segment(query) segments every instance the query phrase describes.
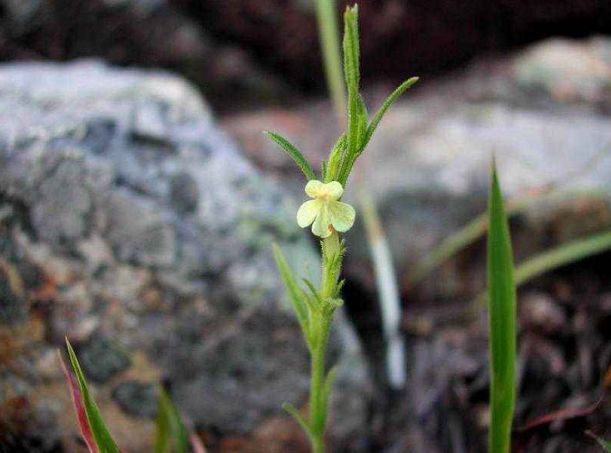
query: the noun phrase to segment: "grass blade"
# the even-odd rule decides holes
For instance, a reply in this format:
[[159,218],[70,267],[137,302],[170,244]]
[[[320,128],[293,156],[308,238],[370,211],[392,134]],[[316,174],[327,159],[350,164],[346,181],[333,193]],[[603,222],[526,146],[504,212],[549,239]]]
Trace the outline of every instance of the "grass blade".
[[516,284],[520,285],[529,280],[546,272],[559,267],[579,260],[583,258],[604,252],[611,249],[611,231],[602,233],[561,245],[548,251],[529,259],[517,267],[515,274]]
[[82,394],[73,374],[69,371],[58,349],[58,355],[63,373],[69,388],[75,412],[82,437],[90,453],[98,453],[99,451],[95,443],[89,423],[84,405]]
[[276,133],[268,131],[264,131],[264,134],[279,145],[294,161],[302,171],[308,180],[316,180],[317,178],[311,166],[299,150],[291,143],[287,139]]
[[489,338],[490,344],[490,370],[491,374],[490,395],[489,453],[510,453],[511,429],[515,403],[516,321],[516,294],[513,273],[513,263],[511,243],[508,224],[496,170],[493,163],[489,207],[488,261]]
[[188,432],[181,417],[166,391],[160,388],[158,404],[157,425],[157,432],[155,444],[155,453],[164,453],[169,452],[170,440],[170,434],[174,444],[176,453],[188,453],[189,449],[190,441]]
[[75,353],[69,341],[66,338],[66,346],[73,371],[76,378],[82,399],[82,404],[84,408],[87,419],[88,425],[99,453],[119,453],[120,451],[109,432],[106,426],[95,402],[89,391],[87,383]]
[[[486,233],[488,228],[488,216],[486,212],[477,216],[464,226],[447,237],[424,258],[417,263],[409,279],[410,286],[417,285],[433,271],[442,264],[476,241]],[[534,206],[541,203],[558,203],[566,201],[578,200],[582,198],[586,201],[591,199],[604,200],[605,194],[594,191],[581,192],[569,191],[556,192],[552,191],[535,195],[530,195],[510,200],[506,203],[506,214],[510,216],[522,213]]]

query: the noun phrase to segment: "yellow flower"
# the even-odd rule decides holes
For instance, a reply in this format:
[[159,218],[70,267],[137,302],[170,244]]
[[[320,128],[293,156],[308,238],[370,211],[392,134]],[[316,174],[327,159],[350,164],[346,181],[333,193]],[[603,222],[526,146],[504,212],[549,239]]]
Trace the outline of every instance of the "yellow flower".
[[300,227],[304,228],[312,224],[312,233],[322,238],[326,238],[332,234],[333,230],[340,232],[347,232],[352,226],[355,219],[355,211],[353,207],[346,203],[338,201],[341,197],[343,193],[343,187],[339,182],[335,181],[327,183],[323,183],[317,180],[310,180],[305,187],[305,193],[313,199],[303,203],[297,213],[297,222]]

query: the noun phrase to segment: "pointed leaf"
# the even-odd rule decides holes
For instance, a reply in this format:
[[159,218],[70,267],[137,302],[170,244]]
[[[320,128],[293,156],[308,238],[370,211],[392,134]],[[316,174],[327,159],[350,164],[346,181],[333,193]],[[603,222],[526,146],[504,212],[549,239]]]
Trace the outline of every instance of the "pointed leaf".
[[298,320],[304,332],[307,332],[308,320],[308,309],[303,299],[302,291],[297,282],[291,270],[281,249],[277,244],[273,244],[273,252],[275,260],[289,297]]
[[155,444],[155,453],[164,453],[169,451],[169,439],[171,434],[176,453],[188,453],[190,442],[189,435],[182,418],[165,390],[160,389],[158,403],[157,426],[157,436]]
[[299,412],[292,404],[288,403],[283,403],[282,408],[294,418],[306,433],[311,436],[312,435],[310,427],[307,422]]
[[360,58],[358,26],[358,5],[352,7],[348,7],[345,12],[344,17],[344,35],[343,42],[344,64],[344,75],[348,92],[358,93],[360,80],[359,62]]
[[324,182],[327,183],[337,179],[340,169],[342,160],[346,152],[347,140],[345,132],[339,138],[335,144],[329,156],[329,158],[324,176]]
[[83,404],[89,425],[96,445],[98,449],[99,453],[119,453],[120,451],[109,432],[106,426],[95,402],[89,391],[87,383],[75,353],[69,341],[66,338],[66,346],[73,371],[75,375],[82,398]]
[[408,89],[416,83],[420,79],[417,77],[412,77],[404,82],[397,88],[389,96],[374,116],[368,128],[365,139],[362,146],[364,148],[369,142],[382,119],[387,111],[400,96]]
[[297,164],[308,180],[316,180],[317,178],[311,166],[299,150],[291,143],[286,139],[280,135],[269,131],[264,131],[265,136],[266,135],[280,146],[295,162]]
[[516,294],[513,273],[513,263],[511,243],[507,219],[495,166],[493,163],[489,204],[488,263],[489,330],[491,382],[490,387],[490,400],[491,419],[489,435],[489,452],[509,453],[511,442],[511,429],[515,403],[516,324]]
[[81,433],[81,434],[90,453],[98,453],[98,449],[95,443],[84,405],[83,398],[78,385],[72,373],[68,369],[58,349],[58,355],[63,373],[69,388],[75,412]]
[[161,393],[159,394],[157,407],[156,428],[156,433],[154,447],[154,453],[168,453],[170,450],[170,436],[171,434],[170,423],[167,412],[162,401]]

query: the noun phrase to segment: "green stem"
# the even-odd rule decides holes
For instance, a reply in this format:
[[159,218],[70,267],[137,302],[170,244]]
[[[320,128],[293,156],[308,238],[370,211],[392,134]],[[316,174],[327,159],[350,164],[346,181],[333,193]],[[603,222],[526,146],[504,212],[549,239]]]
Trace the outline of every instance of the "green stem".
[[337,24],[337,18],[334,0],[316,0],[316,7],[320,41],[327,83],[334,105],[337,117],[340,124],[345,124],[344,112],[346,101],[346,97],[343,85],[339,36]]
[[338,266],[333,264],[334,259],[341,259],[340,252],[340,244],[338,232],[333,232],[333,234],[321,241],[322,251],[322,267],[321,290],[321,299],[324,301],[335,296],[335,291],[339,277],[339,273],[334,270],[342,266]]
[[324,435],[326,420],[326,406],[327,402],[324,397],[325,365],[325,357],[327,342],[329,321],[324,319],[320,319],[320,326],[319,336],[310,353],[311,365],[310,412],[311,444],[313,452],[318,453],[324,452]]
[[313,453],[324,453],[324,435],[327,416],[327,392],[325,392],[325,357],[333,314],[334,310],[327,306],[336,295],[340,264],[337,260],[341,260],[341,247],[338,233],[333,231],[333,234],[321,242],[322,254],[322,270],[320,296],[320,304],[316,311],[312,313],[312,321],[310,325],[310,341],[309,345],[311,369],[310,392],[310,437]]

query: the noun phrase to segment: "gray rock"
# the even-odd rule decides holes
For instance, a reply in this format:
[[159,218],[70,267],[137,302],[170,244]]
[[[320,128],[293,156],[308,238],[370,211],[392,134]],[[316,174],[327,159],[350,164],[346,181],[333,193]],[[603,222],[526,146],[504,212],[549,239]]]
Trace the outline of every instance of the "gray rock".
[[[149,388],[142,387],[163,378],[178,406],[196,426],[222,433],[239,432],[250,435],[271,416],[281,416],[280,403],[287,400],[301,406],[308,398],[307,352],[278,277],[271,252],[272,239],[280,243],[291,263],[315,280],[319,271],[315,252],[294,222],[295,203],[272,182],[260,175],[240,154],[231,141],[216,127],[207,108],[192,87],[174,76],[157,72],[112,69],[94,61],[65,64],[17,64],[0,66],[0,245],[3,259],[0,263],[0,334],[10,332],[15,342],[8,357],[20,357],[0,375],[0,408],[9,403],[20,381],[20,397],[45,403],[28,405],[33,414],[41,406],[59,417],[50,442],[66,442],[78,429],[70,415],[69,400],[61,377],[48,372],[48,353],[61,346],[66,333],[74,343],[94,387],[102,410],[116,415],[107,420],[119,443],[130,451],[149,451],[151,439],[134,433],[133,429],[151,430]],[[341,447],[353,433],[364,429],[369,386],[366,368],[354,335],[335,335],[330,352],[340,365],[341,384],[336,390],[337,429],[329,432]],[[44,393],[36,370],[46,370],[46,388],[58,389]],[[11,433],[32,433],[11,424],[20,414],[7,417]],[[351,333],[348,322],[341,316],[337,328]],[[21,356],[20,348],[37,348],[38,354]],[[27,297],[10,297],[23,286]],[[138,394],[149,401],[135,404]]]

